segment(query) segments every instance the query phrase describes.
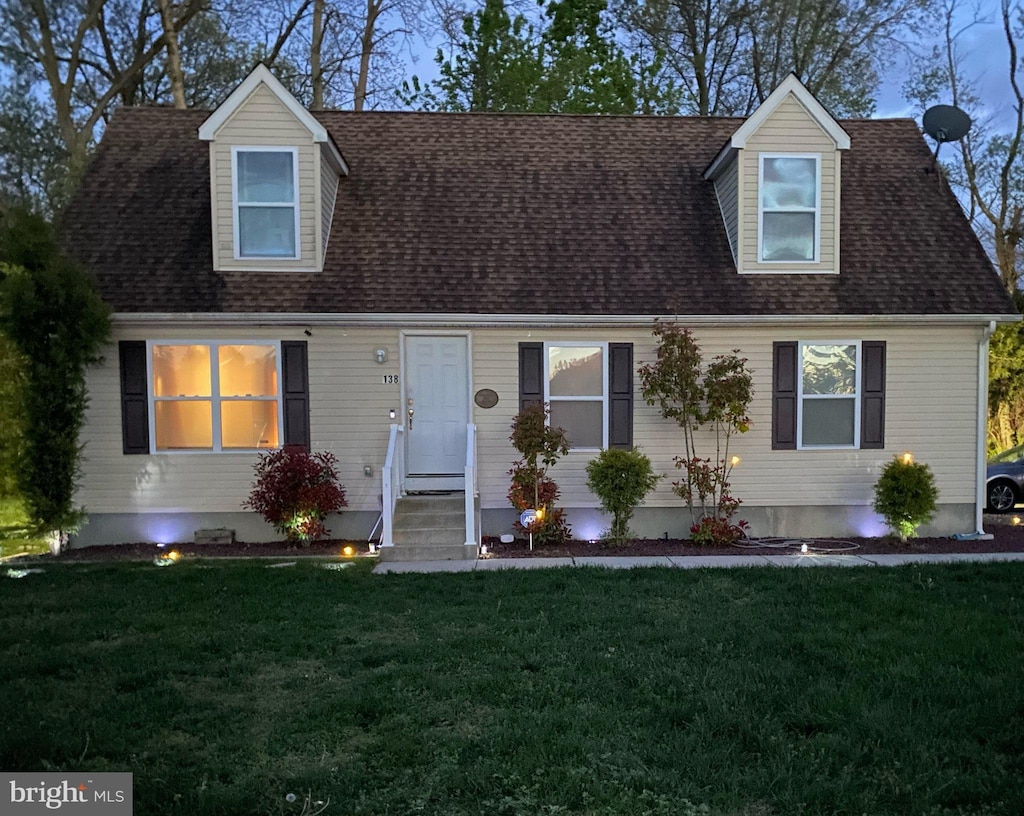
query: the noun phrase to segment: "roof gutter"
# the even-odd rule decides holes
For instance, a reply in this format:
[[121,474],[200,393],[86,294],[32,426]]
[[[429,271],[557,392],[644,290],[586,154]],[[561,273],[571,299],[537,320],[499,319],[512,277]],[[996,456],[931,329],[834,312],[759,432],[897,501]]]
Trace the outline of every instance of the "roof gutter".
[[872,315],[658,315],[571,315],[505,314],[339,313],[131,313],[117,312],[112,315],[113,322],[120,326],[145,326],[159,324],[206,326],[260,325],[265,326],[363,326],[417,328],[466,326],[471,327],[650,327],[657,321],[672,321],[691,326],[735,326],[809,324],[878,324],[947,325],[988,324],[1020,322],[1021,314]]

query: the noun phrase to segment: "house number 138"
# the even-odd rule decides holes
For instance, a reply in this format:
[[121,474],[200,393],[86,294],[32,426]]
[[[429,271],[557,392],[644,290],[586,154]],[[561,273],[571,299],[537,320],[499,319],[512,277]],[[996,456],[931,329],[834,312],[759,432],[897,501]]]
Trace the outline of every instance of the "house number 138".
[[383,384],[399,384],[399,375],[395,374],[385,374],[382,378]]

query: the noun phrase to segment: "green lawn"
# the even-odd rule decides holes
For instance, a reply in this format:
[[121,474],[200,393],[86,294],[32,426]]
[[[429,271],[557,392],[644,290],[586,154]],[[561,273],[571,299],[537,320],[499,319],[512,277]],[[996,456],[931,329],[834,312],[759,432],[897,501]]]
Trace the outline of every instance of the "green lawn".
[[19,498],[0,496],[0,558],[23,553],[36,554],[49,552],[49,547],[44,539],[30,536],[27,529],[29,521]]
[[16,580],[0,576],[0,700],[0,768],[134,771],[136,814],[299,814],[307,792],[331,814],[647,814],[749,816],[1024,814],[1024,564],[904,567],[899,569],[595,570],[372,576],[364,564],[338,572],[311,563],[283,569],[197,562],[161,568],[146,564],[59,566]]

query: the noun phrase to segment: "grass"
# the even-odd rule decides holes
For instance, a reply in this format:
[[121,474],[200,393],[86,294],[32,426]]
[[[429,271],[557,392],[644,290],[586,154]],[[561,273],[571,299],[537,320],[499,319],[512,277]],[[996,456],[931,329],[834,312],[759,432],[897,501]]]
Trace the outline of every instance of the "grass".
[[564,570],[448,575],[371,576],[365,563],[337,573],[312,564],[269,570],[262,564],[193,562],[162,569],[147,564],[56,566],[16,581],[0,577],[0,700],[0,767],[16,770],[134,771],[136,814],[300,814],[304,798],[327,802],[329,814],[654,814],[728,816],[1021,814],[1024,810],[1024,564],[917,566],[894,569]]
[[8,496],[0,496],[0,558],[24,553],[37,554],[49,552],[48,544],[43,538],[30,536],[28,530],[28,518],[24,510],[24,506],[19,498]]

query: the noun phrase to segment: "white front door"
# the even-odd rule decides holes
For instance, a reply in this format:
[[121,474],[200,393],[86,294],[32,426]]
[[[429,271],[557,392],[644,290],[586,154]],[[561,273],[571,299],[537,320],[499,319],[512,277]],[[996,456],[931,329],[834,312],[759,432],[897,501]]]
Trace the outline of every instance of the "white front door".
[[467,425],[469,419],[468,340],[466,336],[408,335],[405,339],[405,409],[407,449],[407,489],[462,489],[464,478]]

